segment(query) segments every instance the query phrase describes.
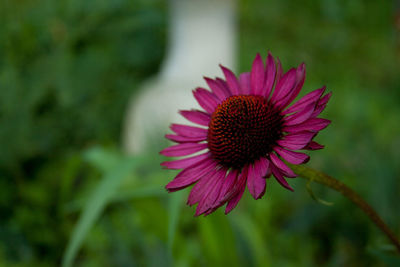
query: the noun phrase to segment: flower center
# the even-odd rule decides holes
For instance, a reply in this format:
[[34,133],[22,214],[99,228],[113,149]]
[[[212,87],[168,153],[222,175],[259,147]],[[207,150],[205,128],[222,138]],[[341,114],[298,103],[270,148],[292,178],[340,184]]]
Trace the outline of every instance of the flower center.
[[264,97],[249,95],[240,95],[238,96],[232,96],[220,103],[212,115],[209,126],[207,139],[209,149],[215,159],[222,165],[229,168],[241,169],[245,164],[254,162],[257,159],[270,153],[277,140],[281,139],[282,133],[282,117],[279,110],[275,109]]

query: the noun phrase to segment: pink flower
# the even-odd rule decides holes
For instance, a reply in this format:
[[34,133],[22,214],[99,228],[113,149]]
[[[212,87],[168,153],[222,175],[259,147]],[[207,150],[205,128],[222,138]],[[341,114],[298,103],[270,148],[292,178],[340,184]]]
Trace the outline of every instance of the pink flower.
[[179,111],[181,115],[200,127],[175,124],[170,125],[174,134],[167,134],[166,138],[177,143],[161,151],[162,155],[173,157],[190,156],[181,159],[160,163],[168,169],[184,169],[166,187],[169,192],[178,191],[195,183],[188,198],[188,206],[198,203],[195,215],[209,214],[227,202],[225,213],[229,213],[238,203],[247,187],[250,193],[257,200],[264,195],[266,187],[266,179],[273,175],[282,186],[293,191],[285,178],[297,177],[283,160],[293,164],[301,164],[309,161],[309,155],[294,150],[316,150],[324,147],[313,140],[317,133],[329,125],[331,121],[317,117],[325,108],[332,93],[324,94],[325,86],[309,93],[289,107],[288,106],[296,97],[302,88],[305,78],[305,65],[303,64],[284,73],[279,59],[275,61],[272,55],[268,55],[265,66],[261,57],[258,53],[249,72],[240,74],[239,79],[228,69],[221,66],[225,79],[205,79],[211,91],[200,87],[193,91],[194,96],[204,111],[196,110]]

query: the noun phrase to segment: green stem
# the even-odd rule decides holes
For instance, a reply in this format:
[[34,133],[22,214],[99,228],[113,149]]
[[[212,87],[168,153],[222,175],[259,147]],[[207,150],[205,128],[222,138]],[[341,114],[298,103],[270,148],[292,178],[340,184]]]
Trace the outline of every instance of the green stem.
[[375,224],[378,227],[382,230],[394,245],[400,254],[400,243],[398,239],[394,234],[383,221],[381,218],[373,208],[355,192],[344,184],[334,178],[316,170],[306,167],[302,165],[297,165],[287,164],[292,168],[295,173],[301,177],[321,184],[329,187],[339,192],[350,200],[360,208]]

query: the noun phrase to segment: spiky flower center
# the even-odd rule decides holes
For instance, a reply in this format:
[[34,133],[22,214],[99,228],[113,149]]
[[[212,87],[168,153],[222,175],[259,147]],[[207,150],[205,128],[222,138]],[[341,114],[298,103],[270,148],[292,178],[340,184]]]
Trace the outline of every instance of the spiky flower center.
[[208,131],[208,146],[214,158],[222,165],[226,167],[238,169],[242,168],[245,164],[254,162],[257,159],[270,153],[277,140],[281,138],[282,134],[282,117],[279,110],[275,108],[264,97],[249,95],[240,95],[238,96],[232,96],[220,103],[212,115]]

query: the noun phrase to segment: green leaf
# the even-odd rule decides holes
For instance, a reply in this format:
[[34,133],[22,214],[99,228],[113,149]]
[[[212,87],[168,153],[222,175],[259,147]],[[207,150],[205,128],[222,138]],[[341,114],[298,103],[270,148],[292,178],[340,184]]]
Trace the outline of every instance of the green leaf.
[[312,190],[311,185],[310,185],[312,181],[312,179],[311,179],[307,181],[306,187],[308,192],[312,199],[321,204],[328,206],[332,206],[334,204],[333,202],[329,202],[325,200],[321,199],[316,196]]
[[89,158],[96,159],[97,162],[104,162],[102,156],[109,159],[114,163],[106,166],[109,168],[100,182],[95,188],[89,197],[70,239],[63,257],[62,264],[63,267],[67,267],[71,266],[87,234],[99,217],[112,196],[114,194],[124,178],[138,165],[140,159],[125,158],[118,162],[115,161],[105,152],[96,148],[89,153]]
[[386,252],[376,249],[369,249],[369,252],[374,255],[378,258],[389,267],[396,267],[400,266],[400,257],[396,255],[390,254]]
[[271,257],[267,244],[263,238],[264,235],[262,230],[258,226],[247,214],[238,214],[237,216],[230,218],[230,219],[234,226],[237,230],[239,235],[244,239],[246,244],[251,252],[251,257],[253,258],[247,260],[252,260],[255,266],[270,266],[272,265],[270,261]]
[[180,214],[181,204],[183,200],[184,193],[182,192],[174,192],[176,193],[170,195],[169,202],[169,209],[168,240],[168,248],[171,255],[172,255],[172,253],[173,243],[176,232]]
[[[167,194],[161,186],[157,185],[140,185],[140,187],[136,187],[131,190],[120,192],[118,194],[111,197],[108,202],[109,204],[113,203],[122,202],[128,201],[136,199],[152,197],[163,197]],[[72,201],[64,206],[64,213],[70,213],[77,212],[82,209],[82,208],[87,201],[87,198],[83,199],[79,199]]]
[[106,172],[114,168],[114,167],[120,163],[123,158],[122,155],[117,152],[110,149],[106,149],[99,146],[96,146],[89,149],[83,153],[84,159],[85,159],[94,166],[103,172]]
[[199,233],[202,246],[202,253],[207,260],[206,265],[215,266],[228,266],[232,267],[240,265],[236,249],[234,232],[227,216],[221,210],[207,216],[198,218]]

